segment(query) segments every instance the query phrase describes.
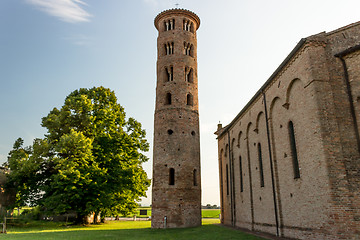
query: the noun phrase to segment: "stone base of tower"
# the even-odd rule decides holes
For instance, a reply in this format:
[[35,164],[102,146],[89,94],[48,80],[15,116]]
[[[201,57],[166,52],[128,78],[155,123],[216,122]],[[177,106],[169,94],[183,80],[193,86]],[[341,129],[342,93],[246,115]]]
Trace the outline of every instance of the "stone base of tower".
[[201,226],[201,203],[199,189],[153,189],[153,198],[156,198],[156,201],[153,201],[152,210],[152,222],[151,224],[152,228],[183,228]]

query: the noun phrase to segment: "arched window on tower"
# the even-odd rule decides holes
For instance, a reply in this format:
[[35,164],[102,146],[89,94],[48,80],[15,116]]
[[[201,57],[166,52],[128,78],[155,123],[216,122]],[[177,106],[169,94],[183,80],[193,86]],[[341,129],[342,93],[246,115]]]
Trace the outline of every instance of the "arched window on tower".
[[173,81],[173,66],[169,66],[171,67],[165,67],[166,77],[166,81]]
[[193,171],[193,185],[195,186],[199,185],[197,183],[197,171],[195,168]]
[[193,57],[193,45],[190,43],[184,42],[184,54],[189,56]]
[[295,135],[294,126],[292,121],[289,121],[288,126],[290,142],[291,151],[293,167],[294,177],[294,179],[300,178],[300,172],[298,158],[296,144]]
[[191,21],[186,19],[184,19],[183,22],[183,30],[191,32],[193,32],[193,25]]
[[170,168],[169,171],[169,185],[175,185],[175,170],[174,168]]
[[174,42],[168,42],[164,45],[165,49],[165,55],[169,55],[174,54]]
[[165,21],[164,22],[165,31],[167,31],[175,29],[175,19],[169,19]]
[[172,97],[171,93],[168,93],[166,94],[165,105],[171,105],[172,101]]
[[187,105],[192,106],[193,106],[193,97],[190,93],[188,94],[187,95]]
[[188,82],[193,83],[193,69],[189,67],[185,67],[185,81]]

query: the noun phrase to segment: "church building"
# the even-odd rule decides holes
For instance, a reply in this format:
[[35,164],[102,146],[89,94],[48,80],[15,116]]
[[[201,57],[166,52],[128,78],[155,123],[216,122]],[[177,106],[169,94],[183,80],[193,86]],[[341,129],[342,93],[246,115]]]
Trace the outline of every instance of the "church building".
[[229,124],[223,127],[219,124],[217,129],[221,208],[221,222],[226,225],[256,231],[264,232],[283,237],[297,239],[360,239],[360,61],[360,21],[330,32],[324,32],[302,39],[248,103]]

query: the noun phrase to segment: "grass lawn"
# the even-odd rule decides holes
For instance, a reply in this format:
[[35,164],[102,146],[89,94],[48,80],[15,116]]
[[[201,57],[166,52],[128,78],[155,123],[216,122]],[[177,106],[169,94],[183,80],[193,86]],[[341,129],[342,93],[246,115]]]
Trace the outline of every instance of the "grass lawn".
[[134,239],[149,240],[161,240],[182,239],[190,240],[194,239],[198,240],[207,239],[205,240],[214,239],[218,240],[227,239],[235,239],[258,240],[263,239],[256,237],[231,229],[216,225],[220,221],[217,219],[203,219],[203,225],[200,227],[181,229],[150,229],[151,223],[150,221],[110,221],[104,224],[87,226],[73,226],[67,227],[60,223],[46,222],[37,221],[26,225],[10,227],[8,229],[8,234],[1,234],[1,239],[8,240],[6,239],[33,240],[51,240],[64,239],[68,240],[87,239],[123,239],[130,240]]
[[202,209],[202,218],[219,218],[220,213],[220,209]]
[[[135,214],[137,218],[147,218],[151,216],[151,207],[141,207],[136,209]],[[202,218],[219,218],[220,210],[221,209],[202,209]],[[140,215],[140,210],[147,210],[147,215]],[[32,209],[29,207],[24,207],[20,209],[20,213],[22,212],[26,209]],[[14,215],[15,217],[18,216],[18,213],[17,209],[14,209]],[[132,217],[135,215],[133,214],[126,216],[120,216],[123,217]],[[114,217],[116,216],[111,216]]]
[[[202,218],[219,218],[220,210],[221,209],[202,209]],[[151,207],[141,207],[143,208],[138,208],[135,213],[135,214],[137,218],[147,218],[151,216]],[[147,215],[140,215],[140,209],[145,210],[147,210]],[[133,217],[133,215],[129,215],[127,216],[120,216],[123,217]]]

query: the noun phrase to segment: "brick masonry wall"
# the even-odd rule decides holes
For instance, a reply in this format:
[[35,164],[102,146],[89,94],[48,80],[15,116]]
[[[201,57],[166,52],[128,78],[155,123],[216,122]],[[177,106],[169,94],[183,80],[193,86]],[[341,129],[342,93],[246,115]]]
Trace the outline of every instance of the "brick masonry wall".
[[[174,9],[160,13],[155,20],[155,25],[159,32],[157,47],[158,47],[156,102],[154,121],[153,183],[152,194],[152,228],[168,228],[191,227],[201,225],[201,184],[199,122],[198,104],[197,53],[196,31],[200,22],[195,14],[186,10]],[[165,43],[173,43],[174,48],[172,54],[166,55]],[[185,55],[184,44],[192,44],[191,55]],[[175,22],[173,29],[165,30],[165,22]],[[193,23],[190,31],[184,29],[184,21]],[[187,80],[186,75],[188,69],[193,69],[191,79]],[[166,72],[172,68],[172,78],[170,79]],[[174,178],[170,177],[172,168],[174,172]],[[171,94],[171,104],[169,100],[168,94]],[[192,96],[189,103],[188,94]]]
[[[329,33],[323,33],[308,38],[304,44],[264,89],[266,97],[274,174],[277,212],[275,216],[270,169],[269,150],[267,142],[266,125],[263,96],[260,94],[226,130],[218,137],[220,176],[222,188],[221,202],[224,224],[276,234],[276,216],[278,219],[280,236],[299,239],[359,239],[359,223],[359,156],[344,81],[344,73],[340,61],[334,57],[335,53],[342,51],[359,43],[359,24],[353,24],[343,29]],[[355,53],[346,58],[358,119],[360,119],[358,107],[359,85],[359,55]],[[290,149],[289,120],[293,122],[300,170],[300,178],[294,178],[291,147]],[[259,155],[257,147],[261,143],[264,175],[264,187],[260,187],[260,174]],[[233,178],[234,188],[228,195],[226,189]],[[240,191],[241,180],[240,175],[240,155],[242,167],[243,192]],[[233,173],[228,169],[233,165]]]

